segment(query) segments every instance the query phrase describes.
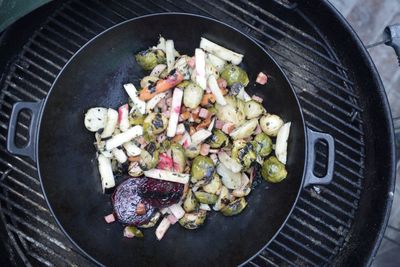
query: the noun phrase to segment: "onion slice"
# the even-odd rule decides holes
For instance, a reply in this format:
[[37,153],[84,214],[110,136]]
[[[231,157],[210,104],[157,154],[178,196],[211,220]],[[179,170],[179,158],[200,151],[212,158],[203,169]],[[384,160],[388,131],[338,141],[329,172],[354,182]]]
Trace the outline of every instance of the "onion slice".
[[180,183],[184,184],[188,183],[190,175],[189,174],[185,174],[168,171],[159,169],[150,169],[152,170],[144,171],[144,175],[150,178],[152,178],[167,181]]
[[141,114],[145,114],[146,110],[146,103],[138,97],[137,93],[137,89],[135,87],[132,83],[127,83],[129,84],[124,84],[124,88],[127,93],[131,99],[136,110],[140,112]]
[[112,149],[117,147],[127,142],[128,142],[137,137],[143,135],[143,127],[138,125],[133,127],[122,133],[116,135],[110,139],[106,141],[106,146],[105,144],[106,150],[107,150],[111,151]]
[[243,55],[223,47],[207,39],[202,37],[200,43],[200,48],[201,48],[210,53],[224,60],[229,61],[233,64],[237,65],[240,64],[243,58]]
[[211,91],[214,95],[217,103],[223,106],[227,104],[226,100],[225,100],[219,87],[216,79],[214,75],[210,75],[208,79],[208,85]]

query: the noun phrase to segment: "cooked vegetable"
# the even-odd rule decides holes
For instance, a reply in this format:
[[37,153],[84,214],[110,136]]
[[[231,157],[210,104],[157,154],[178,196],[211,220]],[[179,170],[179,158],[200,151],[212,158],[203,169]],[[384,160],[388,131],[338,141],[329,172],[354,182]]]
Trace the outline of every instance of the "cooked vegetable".
[[213,207],[213,208],[215,211],[219,211],[220,210],[230,202],[229,198],[229,196],[230,198],[228,189],[224,186],[222,186],[221,191],[219,195],[218,199],[216,203]]
[[161,217],[161,213],[160,212],[156,212],[152,217],[148,223],[140,225],[139,227],[142,228],[149,228],[154,227],[160,218]]
[[103,131],[101,134],[101,138],[107,138],[111,136],[114,132],[118,122],[118,112],[113,109],[109,108],[107,111],[107,120]]
[[237,128],[234,129],[230,134],[233,140],[244,139],[252,135],[258,124],[258,120],[256,119],[252,119],[248,121],[247,121],[243,124]]
[[282,119],[279,116],[271,114],[268,114],[260,118],[260,125],[263,132],[273,137],[277,136],[279,130],[282,126],[284,123]]
[[203,50],[201,49],[195,49],[195,80],[199,86],[203,89],[206,89],[206,81],[205,62],[206,56]]
[[183,102],[185,106],[189,108],[194,109],[199,106],[203,98],[204,91],[201,87],[196,84],[192,82],[191,82],[185,87],[184,91]]
[[229,189],[236,189],[240,188],[241,184],[241,173],[235,173],[233,172],[224,165],[225,164],[220,163],[217,167],[217,172],[221,177],[221,178],[223,185]]
[[175,63],[175,59],[174,50],[175,52],[174,46],[174,42],[171,40],[167,40],[165,43],[165,50],[167,66],[168,72],[169,72],[172,70]]
[[[132,101],[134,109],[138,111],[141,114],[145,114],[146,110],[146,103],[140,99],[139,98],[137,95],[138,94],[137,90],[133,84],[131,83],[127,83],[129,84],[124,84],[125,91],[126,91]],[[155,81],[157,80],[159,79],[155,79]]]
[[111,161],[110,159],[101,154],[98,157],[98,165],[100,176],[101,179],[103,192],[105,191],[105,189],[111,188],[115,186],[115,182],[114,177],[112,170]]
[[287,158],[287,143],[290,131],[291,123],[292,122],[288,122],[283,125],[279,130],[277,135],[275,151],[276,156],[281,163],[286,164]]
[[215,173],[214,172],[213,177],[210,182],[202,186],[202,188],[205,192],[213,194],[216,194],[220,189],[222,185],[221,179],[217,173]]
[[222,71],[226,63],[226,61],[212,54],[208,53],[207,56],[208,61],[215,67],[218,72]]
[[173,161],[173,165],[174,171],[182,173],[184,172],[186,165],[186,158],[185,153],[183,147],[179,144],[175,143],[171,145],[171,153]]
[[189,190],[184,202],[183,203],[183,207],[186,212],[191,212],[197,209],[199,204],[195,196],[192,191],[193,190]]
[[165,61],[165,53],[161,50],[153,50],[150,49],[139,52],[135,57],[135,58],[138,64],[145,70],[151,70],[158,64],[164,63]]
[[212,176],[214,171],[214,164],[212,160],[209,157],[200,155],[195,158],[192,163],[191,170],[191,182],[194,183],[203,179],[207,179],[206,180]]
[[[155,77],[159,77],[162,72],[167,69],[167,66],[164,64],[159,64],[155,66],[152,70],[149,76]],[[142,87],[143,89],[143,86]]]
[[249,79],[247,74],[243,69],[238,66],[230,64],[227,64],[221,73],[221,77],[225,79],[228,85],[228,86],[232,86],[235,83],[240,83],[245,86],[247,86],[249,82]]
[[176,86],[178,84],[183,81],[184,77],[184,76],[177,71],[174,72],[174,73],[168,76],[164,79],[158,80],[154,85],[143,88],[140,92],[139,98],[145,101],[149,100],[158,94],[169,90]]
[[121,149],[114,148],[111,152],[112,152],[112,155],[116,158],[119,163],[121,163],[121,164],[126,162],[128,158],[127,157],[123,150]]
[[238,125],[244,121],[245,117],[244,110],[239,108],[240,104],[238,105],[237,99],[233,96],[225,96],[225,99],[227,103],[225,106],[217,104],[215,105],[216,111],[216,115],[219,120],[226,122],[230,122],[237,126]]
[[150,143],[144,148],[146,149],[141,150],[140,156],[140,160],[139,164],[141,169],[143,170],[147,170],[152,169],[156,167],[159,160],[159,152],[156,148],[156,144],[153,142],[151,143]]
[[127,131],[129,127],[129,118],[128,120],[129,114],[129,108],[128,104],[127,104],[120,106],[118,109],[118,117],[119,129],[123,132]]
[[131,238],[136,237],[140,238],[144,237],[143,233],[139,229],[132,225],[128,226],[127,225],[124,229],[124,236],[128,238]]
[[241,164],[240,164],[235,160],[230,157],[229,156],[226,152],[222,151],[218,153],[218,157],[221,163],[227,168],[233,172],[236,173],[240,172],[242,168]]
[[136,156],[140,155],[142,150],[132,142],[130,141],[125,143],[124,142],[123,146],[126,151],[126,152],[129,157]]
[[240,213],[244,210],[247,205],[247,203],[244,197],[241,197],[230,203],[221,209],[221,213],[226,216],[232,216],[236,215]]
[[194,193],[194,194],[196,198],[200,203],[209,204],[215,204],[218,198],[218,196],[214,194],[212,194],[205,192],[198,191]]
[[261,133],[257,135],[256,135],[255,139],[254,139],[256,143],[256,147],[255,149],[258,155],[262,156],[260,157],[265,157],[269,155],[272,151],[272,141],[270,137],[265,133]]
[[219,87],[216,79],[214,75],[210,75],[208,79],[208,84],[209,88],[214,95],[217,103],[222,106],[225,106],[227,103]]
[[149,113],[155,108],[160,101],[166,97],[166,92],[165,92],[154,96],[154,97],[147,102],[146,107],[146,112]]
[[92,132],[96,132],[101,129],[105,127],[107,122],[108,110],[107,108],[97,107],[88,110],[85,115],[84,122],[86,129],[87,129]]
[[106,150],[107,150],[111,151],[112,149],[117,147],[139,136],[143,135],[143,127],[138,125],[133,127],[122,133],[115,135],[110,139],[106,141],[106,146],[105,144]]
[[150,76],[146,76],[141,79],[140,83],[140,87],[142,88],[153,85],[159,78],[154,76],[148,75]]
[[183,90],[179,88],[175,88],[173,93],[172,100],[171,112],[168,125],[167,136],[170,137],[174,137],[176,133],[176,128],[178,123],[179,117],[181,110],[181,106],[183,95]]
[[150,135],[160,134],[162,132],[166,129],[168,124],[168,120],[166,116],[161,113],[151,113],[144,119],[143,126],[143,130]]
[[217,129],[215,129],[212,133],[212,135],[209,142],[211,148],[218,148],[225,147],[229,145],[229,140],[228,136],[224,134],[221,130]]
[[238,160],[245,168],[249,168],[252,163],[256,161],[257,156],[254,150],[254,146],[252,142],[246,142],[243,140],[237,140],[234,142],[234,146],[232,150],[232,158]]
[[210,131],[203,129],[200,130],[194,133],[191,137],[192,145],[194,146],[199,144],[212,135],[212,133]]
[[210,53],[224,60],[229,61],[236,65],[240,64],[243,58],[243,55],[230,50],[223,47],[215,43],[210,41],[207,39],[202,37],[200,43],[200,48],[201,48]]
[[203,225],[206,218],[206,211],[202,210],[198,210],[200,211],[192,213],[187,213],[179,220],[179,224],[185,228],[191,230],[196,229],[202,225]]
[[266,111],[260,103],[253,100],[249,100],[251,101],[246,102],[244,106],[244,112],[246,116],[247,119],[251,119],[256,118],[263,114]]
[[143,170],[140,168],[139,163],[140,162],[135,161],[130,163],[128,167],[128,174],[133,177],[138,177],[143,175]]
[[169,209],[171,213],[172,214],[173,214],[178,220],[184,216],[185,212],[186,211],[182,208],[180,204],[174,204],[170,206],[169,205]]
[[211,211],[211,209],[209,205],[208,204],[200,203],[199,208],[199,209],[207,211]]
[[171,222],[165,217],[160,223],[157,228],[155,233],[158,240],[161,240],[169,228],[171,224]]
[[137,125],[142,125],[145,118],[145,116],[133,114],[131,114],[131,116],[129,118],[129,123],[134,126]]
[[277,183],[281,181],[287,177],[287,172],[285,168],[285,165],[279,161],[276,157],[272,156],[263,162],[261,173],[264,179],[272,183]]
[[150,169],[152,170],[145,171],[143,172],[145,176],[156,179],[173,182],[185,184],[189,181],[189,175],[187,174],[178,173],[164,170],[154,169]]
[[189,146],[185,149],[185,155],[189,158],[191,159],[196,157],[200,154],[200,150],[201,146],[200,145],[194,146],[191,145]]

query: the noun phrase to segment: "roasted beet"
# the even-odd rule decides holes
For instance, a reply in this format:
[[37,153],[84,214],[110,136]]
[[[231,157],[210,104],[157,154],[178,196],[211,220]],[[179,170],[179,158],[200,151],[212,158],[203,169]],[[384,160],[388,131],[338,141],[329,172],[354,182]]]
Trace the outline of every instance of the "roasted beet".
[[[114,208],[114,212],[118,220],[122,223],[132,225],[140,225],[148,222],[156,209],[148,202],[144,201],[138,193],[139,186],[144,183],[146,179],[136,178],[129,178],[118,186],[113,195],[112,200]],[[139,203],[144,203],[146,212],[142,215],[138,215],[136,211],[137,205]]]
[[178,202],[182,196],[183,192],[184,186],[183,184],[165,181],[149,178],[145,178],[145,181],[139,185],[140,189],[139,190],[139,195],[141,196],[151,203],[152,206],[159,208],[169,206]]

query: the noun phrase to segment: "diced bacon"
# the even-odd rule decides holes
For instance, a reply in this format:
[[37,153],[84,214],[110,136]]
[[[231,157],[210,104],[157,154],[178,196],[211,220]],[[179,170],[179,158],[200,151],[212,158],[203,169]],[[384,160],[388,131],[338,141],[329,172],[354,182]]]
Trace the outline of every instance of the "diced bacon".
[[227,82],[226,80],[222,78],[218,78],[217,81],[219,87],[222,88],[226,88],[227,86]]
[[187,63],[189,67],[193,69],[194,67],[195,69],[195,57],[191,57],[188,61]]
[[260,103],[264,102],[262,101],[264,100],[260,97],[256,95],[254,95],[253,94],[252,99]]
[[215,128],[220,129],[222,129],[225,123],[222,121],[217,119],[215,124]]
[[254,132],[255,135],[256,133],[256,135],[261,133],[262,131],[262,130],[259,124],[258,124]]
[[200,154],[203,156],[207,156],[209,154],[210,146],[211,145],[206,144],[202,144],[200,150]]
[[210,113],[207,109],[201,108],[199,112],[199,117],[204,119],[208,117]]
[[104,217],[105,221],[108,223],[112,223],[116,220],[114,214],[112,213]]
[[230,134],[233,130],[235,127],[236,126],[232,123],[228,122],[229,123],[225,123],[222,128],[222,131],[227,134]]
[[198,107],[192,111],[192,114],[197,115],[199,114],[200,110],[200,108]]
[[129,128],[129,121],[128,117],[129,113],[129,108],[128,104],[126,104],[118,108],[118,121],[120,130],[124,132]]
[[176,223],[178,220],[173,214],[169,214],[167,217],[167,218],[172,225]]
[[206,93],[212,93],[212,92],[207,86],[206,91]]
[[256,83],[258,83],[262,85],[266,84],[268,80],[268,76],[262,72],[260,72],[257,77],[256,79]]
[[183,134],[185,131],[185,127],[183,123],[179,123],[181,124],[178,124],[176,132],[176,134]]
[[166,104],[169,108],[172,104],[172,98],[168,98],[167,100],[166,98]]
[[170,117],[171,113],[169,110],[166,110],[161,113],[166,116],[168,119]]

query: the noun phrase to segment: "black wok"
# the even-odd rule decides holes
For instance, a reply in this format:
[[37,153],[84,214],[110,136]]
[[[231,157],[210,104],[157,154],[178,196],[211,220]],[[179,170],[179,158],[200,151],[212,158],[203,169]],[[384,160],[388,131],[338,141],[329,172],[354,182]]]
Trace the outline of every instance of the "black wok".
[[[37,103],[18,102],[13,108],[7,145],[11,153],[28,156],[37,162],[43,190],[50,208],[63,231],[82,252],[98,264],[113,266],[151,266],[230,266],[244,263],[267,245],[279,231],[292,211],[301,189],[311,184],[326,184],[332,180],[334,156],[334,141],[330,135],[314,132],[305,127],[303,116],[294,92],[286,77],[273,59],[254,41],[234,28],[215,20],[196,15],[182,14],[158,14],[133,19],[112,27],[95,38],[79,50],[60,73],[46,99]],[[250,81],[254,81],[260,70],[269,74],[269,83],[265,86],[250,83],[248,92],[263,97],[267,111],[278,114],[286,121],[292,122],[288,148],[287,179],[278,184],[261,183],[248,197],[248,206],[240,216],[226,217],[216,213],[210,213],[205,226],[195,231],[190,231],[176,225],[170,229],[162,241],[156,241],[154,229],[146,230],[144,239],[127,239],[122,237],[123,226],[117,223],[105,224],[103,217],[111,212],[110,196],[102,194],[92,134],[84,128],[83,119],[85,111],[93,106],[117,107],[128,99],[122,87],[123,83],[132,82],[137,83],[146,73],[135,63],[133,54],[151,46],[157,42],[159,34],[174,41],[178,52],[191,55],[199,44],[200,37],[203,36],[233,50],[244,54],[243,66],[248,72]],[[31,111],[30,140],[26,147],[20,148],[15,145],[15,128],[19,112],[25,108]],[[321,178],[314,176],[313,169],[315,159],[314,144],[321,139],[328,144],[328,166],[326,176]]]

